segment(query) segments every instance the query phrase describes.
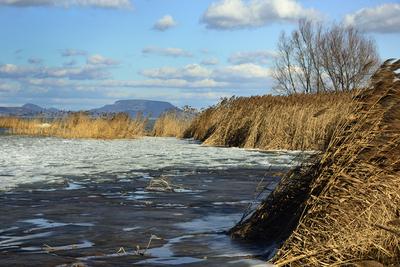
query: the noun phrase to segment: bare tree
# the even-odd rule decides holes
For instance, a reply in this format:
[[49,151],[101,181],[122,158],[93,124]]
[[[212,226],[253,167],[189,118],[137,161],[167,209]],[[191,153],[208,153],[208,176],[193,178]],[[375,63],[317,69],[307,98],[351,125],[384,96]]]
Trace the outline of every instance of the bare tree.
[[278,54],[275,61],[275,66],[273,75],[278,84],[279,88],[278,90],[287,94],[291,92],[296,93],[297,86],[295,83],[293,75],[295,71],[293,68],[294,64],[292,52],[293,48],[293,45],[286,36],[284,32],[282,32],[278,42]]
[[313,93],[328,91],[349,91],[362,87],[364,83],[369,76],[378,65],[379,59],[374,41],[361,33],[357,29],[336,24],[326,27],[321,24],[305,20],[301,20],[296,31],[295,29],[289,37],[283,32],[278,42],[278,54],[275,63],[273,75],[276,81],[275,90],[281,93],[289,94],[298,92]]

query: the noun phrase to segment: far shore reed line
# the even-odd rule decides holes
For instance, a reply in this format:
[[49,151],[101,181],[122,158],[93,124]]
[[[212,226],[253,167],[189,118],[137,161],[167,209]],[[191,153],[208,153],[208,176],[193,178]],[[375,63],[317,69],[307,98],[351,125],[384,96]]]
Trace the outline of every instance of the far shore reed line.
[[76,112],[78,113],[73,113],[63,118],[56,119],[50,122],[44,118],[35,118],[29,119],[14,117],[0,117],[0,128],[7,128],[11,134],[37,136],[51,136],[65,138],[70,138],[74,139],[79,138],[108,139],[131,139],[146,135],[145,127],[147,123],[147,119],[139,115],[135,119],[131,119],[128,114],[123,113],[93,118],[83,112]]
[[9,128],[12,134],[40,136],[53,136],[67,138],[124,139],[145,136],[191,138],[202,141],[204,145],[228,147],[241,147],[250,149],[271,150],[324,150],[329,142],[334,131],[350,114],[352,107],[352,93],[348,92],[338,93],[296,94],[285,96],[274,96],[270,95],[247,97],[233,97],[229,99],[223,99],[216,105],[208,108],[196,115],[184,112],[170,111],[165,112],[156,120],[152,129],[147,129],[148,120],[140,115],[133,120],[126,114],[107,115],[94,118],[83,112],[73,113],[67,117],[56,119],[49,123],[43,118],[26,119],[14,117],[0,117],[0,127]]

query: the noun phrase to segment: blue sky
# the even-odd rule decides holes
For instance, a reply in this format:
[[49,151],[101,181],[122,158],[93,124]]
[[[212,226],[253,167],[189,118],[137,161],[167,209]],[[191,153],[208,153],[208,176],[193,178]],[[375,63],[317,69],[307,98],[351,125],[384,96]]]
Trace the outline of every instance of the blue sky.
[[381,58],[400,57],[398,46],[400,39],[400,1],[358,0],[351,1],[311,0],[113,0],[0,0],[0,106],[20,105],[29,102],[45,106],[76,110],[96,107],[122,99],[142,99],[165,100],[179,106],[187,104],[197,107],[204,107],[215,103],[222,97],[234,95],[251,95],[271,93],[273,82],[270,76],[276,42],[281,31],[291,31],[299,18],[305,18],[341,22],[356,26],[375,38]]

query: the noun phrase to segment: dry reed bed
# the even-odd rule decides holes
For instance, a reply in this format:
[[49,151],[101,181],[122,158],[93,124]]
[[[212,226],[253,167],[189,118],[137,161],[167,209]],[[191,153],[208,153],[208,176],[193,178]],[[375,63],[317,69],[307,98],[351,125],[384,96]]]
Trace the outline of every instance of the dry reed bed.
[[[310,167],[309,172],[304,175],[309,181],[306,200],[298,205],[301,210],[295,229],[272,261],[279,266],[400,266],[400,73],[400,60],[395,62],[387,61],[372,78],[370,87],[355,97],[356,107],[345,123],[336,132],[326,152],[318,162]],[[248,221],[235,229],[235,234],[242,237],[255,236],[254,232],[259,232],[260,236],[267,236],[261,232],[276,231],[272,228],[259,229],[258,225],[268,225],[268,221],[274,218],[275,204],[280,202],[269,203],[267,198]],[[283,186],[278,186],[278,191],[272,194],[284,196],[286,191],[289,198],[294,190],[303,190],[292,184],[281,192]],[[297,212],[289,201],[285,210],[288,214]],[[376,265],[366,265],[367,260],[371,264]],[[290,179],[286,176],[283,181]]]
[[326,93],[324,94],[299,94],[288,96],[273,96],[269,95],[249,97],[240,97],[222,100],[219,104],[204,111],[196,118],[183,136],[190,137],[203,141],[205,145],[228,146],[235,146],[248,148],[271,149],[318,150],[324,149],[329,141],[334,130],[348,114],[352,106],[351,93]]
[[153,128],[153,136],[162,137],[174,137],[181,138],[184,136],[184,132],[188,129],[191,124],[193,119],[193,115],[185,113],[173,111],[169,111],[162,114],[156,121]]
[[64,118],[56,119],[50,122],[40,118],[31,119],[27,119],[11,117],[0,117],[0,128],[8,128],[10,133],[22,135],[43,136],[52,136],[64,138],[84,138],[107,139],[115,139],[134,138],[145,135],[145,126],[148,120],[139,116],[132,120],[128,115],[123,113],[95,118],[93,118],[82,112],[77,113],[74,113]]

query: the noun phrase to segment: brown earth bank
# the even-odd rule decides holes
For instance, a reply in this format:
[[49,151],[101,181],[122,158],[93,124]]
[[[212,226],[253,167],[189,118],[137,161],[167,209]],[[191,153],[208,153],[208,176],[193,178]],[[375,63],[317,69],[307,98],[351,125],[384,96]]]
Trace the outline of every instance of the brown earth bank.
[[400,266],[400,73],[400,60],[387,60],[372,77],[369,88],[354,97],[355,108],[347,118],[346,122],[336,130],[324,155],[313,163],[293,171],[284,177],[274,192],[267,197],[250,218],[242,222],[231,230],[231,235],[236,238],[256,240],[263,242],[276,238],[283,243],[272,262],[278,266]]
[[274,96],[270,95],[247,97],[233,97],[229,99],[225,99],[215,106],[208,108],[195,118],[188,129],[184,132],[183,137],[196,139],[213,146],[229,146],[264,149],[317,150],[323,150],[327,145],[334,131],[348,115],[352,107],[352,93],[348,92],[338,93],[302,94],[295,94],[288,96]]

